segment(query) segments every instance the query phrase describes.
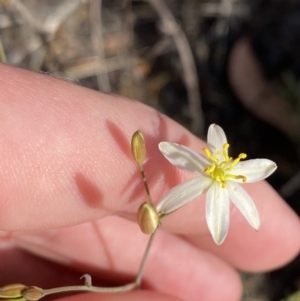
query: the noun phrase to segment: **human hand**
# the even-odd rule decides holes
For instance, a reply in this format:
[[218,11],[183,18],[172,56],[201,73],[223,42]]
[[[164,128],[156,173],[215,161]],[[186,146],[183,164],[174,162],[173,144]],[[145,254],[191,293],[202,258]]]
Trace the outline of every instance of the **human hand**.
[[[102,94],[47,76],[1,65],[0,70],[0,146],[1,159],[0,164],[0,217],[1,241],[0,256],[1,286],[11,283],[22,283],[46,288],[80,283],[79,276],[86,273],[92,274],[95,284],[124,284],[135,278],[148,238],[139,229],[136,222],[136,216],[139,205],[147,199],[140,176],[130,151],[131,136],[139,128],[146,138],[147,160],[144,167],[155,204],[171,187],[191,177],[167,162],[160,153],[157,146],[160,141],[170,141],[185,145],[200,152],[205,144],[178,124],[154,110],[139,103],[114,96]],[[192,202],[170,215],[159,229],[146,264],[142,289],[124,294],[101,295],[101,300],[203,300],[208,301],[218,300],[229,301],[240,300],[241,284],[235,268],[250,271],[264,271],[283,265],[300,251],[300,223],[297,217],[265,181],[244,186],[254,200],[261,217],[261,229],[256,233],[235,207],[231,207],[231,223],[228,236],[221,246],[215,245],[207,228],[205,219],[204,196]],[[99,300],[99,294],[90,293],[84,296],[85,300]],[[82,300],[82,295],[65,297],[70,300]]]

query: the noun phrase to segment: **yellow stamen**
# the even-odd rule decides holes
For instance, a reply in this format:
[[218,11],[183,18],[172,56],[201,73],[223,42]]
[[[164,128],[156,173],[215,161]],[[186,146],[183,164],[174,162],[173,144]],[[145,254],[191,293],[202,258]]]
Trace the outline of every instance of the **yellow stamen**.
[[226,174],[226,179],[241,179],[243,182],[244,183],[248,182],[247,181],[247,177],[246,177],[242,175],[234,175],[228,174],[227,176]]
[[238,158],[235,159],[232,163],[230,167],[230,170],[232,170],[241,159],[244,159],[248,156],[244,153],[240,153],[242,154],[239,154]]
[[204,148],[203,150],[206,155],[212,162],[217,163],[218,163],[218,159],[213,156],[208,148]]
[[223,146],[223,153],[225,160],[225,161],[229,161],[230,159],[228,155],[228,150],[230,145],[227,143],[226,142]]
[[226,181],[229,179],[234,179],[236,180],[241,179],[244,183],[247,182],[247,178],[242,175],[234,175],[229,173],[240,161],[240,160],[244,159],[248,156],[244,153],[239,154],[238,158],[233,160],[230,156],[229,158],[228,150],[230,146],[227,142],[223,146],[223,152],[218,152],[214,156],[208,148],[204,148],[203,150],[205,154],[211,162],[211,165],[205,168],[204,172],[209,175],[212,179],[221,183],[222,188],[226,188]]
[[212,165],[204,169],[204,172],[207,173],[212,173],[215,169],[216,166],[213,162]]

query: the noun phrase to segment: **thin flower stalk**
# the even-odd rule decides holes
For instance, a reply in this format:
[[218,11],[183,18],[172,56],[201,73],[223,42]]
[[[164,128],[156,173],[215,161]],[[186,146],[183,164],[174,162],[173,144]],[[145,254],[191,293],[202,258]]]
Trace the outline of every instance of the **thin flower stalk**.
[[33,286],[28,286],[21,284],[10,284],[0,288],[0,300],[11,301],[16,300],[31,301],[36,301],[41,299],[46,296],[64,293],[75,292],[86,292],[109,293],[122,293],[134,290],[139,288],[141,284],[143,272],[148,255],[156,233],[155,230],[150,237],[145,251],[142,260],[136,277],[134,282],[122,286],[110,287],[100,287],[92,285],[92,279],[90,275],[86,274],[80,278],[85,280],[83,285],[66,286],[48,289],[43,289],[39,287]]

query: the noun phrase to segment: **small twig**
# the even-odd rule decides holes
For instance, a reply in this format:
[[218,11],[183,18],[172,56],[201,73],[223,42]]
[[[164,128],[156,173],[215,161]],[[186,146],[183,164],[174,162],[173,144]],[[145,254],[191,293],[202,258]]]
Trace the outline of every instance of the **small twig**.
[[43,23],[43,32],[49,35],[49,40],[52,40],[54,35],[63,22],[69,17],[83,4],[83,0],[76,0],[68,1],[70,0],[66,0],[64,1],[60,1],[59,3],[52,12],[48,15]]
[[5,51],[2,43],[2,41],[0,38],[0,62],[5,63],[7,62]]
[[192,43],[195,43],[198,39],[197,40],[198,33],[199,19],[197,16],[197,5],[199,1],[197,0],[188,0],[190,1],[185,1],[184,5],[182,7],[181,17],[182,19],[182,27],[187,37],[192,48],[194,48]]
[[[208,17],[206,18],[213,17],[223,17],[224,15],[224,11],[223,13],[222,8],[219,3],[208,3],[210,2],[201,4],[200,8],[198,14],[197,12],[198,17]],[[235,5],[232,9],[231,13],[233,16],[248,17],[250,13],[250,9],[244,4],[240,4],[237,6]]]
[[250,111],[259,118],[277,128],[288,136],[298,141],[300,136],[299,127],[300,129],[300,122],[298,113],[295,107],[274,92],[270,83],[265,77],[261,68],[253,52],[250,41],[246,38],[243,38],[236,42],[230,53],[228,61],[228,78],[230,84],[241,103]]
[[[45,58],[46,49],[53,40],[56,32],[59,27],[79,6],[83,4],[83,0],[78,0],[68,1],[70,0],[61,1],[55,8],[52,13],[48,15],[44,21],[38,20],[30,10],[19,0],[11,0],[10,2],[11,6],[22,18],[29,26],[32,30],[32,35],[31,40],[35,40],[34,41],[28,50],[24,55],[24,58],[29,52],[32,56],[30,63],[30,67],[36,70],[40,70]],[[23,60],[22,56],[19,60]],[[31,42],[29,41],[27,44]]]
[[232,13],[234,5],[234,1],[232,0],[221,0],[221,1],[220,5],[219,3],[220,11],[221,16],[228,18],[230,18],[232,15]]
[[91,36],[92,44],[95,56],[96,54],[99,61],[103,62],[102,70],[104,69],[105,71],[99,72],[97,75],[97,80],[98,86],[100,91],[106,92],[110,92],[111,88],[107,71],[106,70],[105,57],[103,38],[102,33],[101,18],[102,4],[102,0],[91,0],[90,5],[90,16]]
[[[76,80],[87,77],[94,76],[101,73],[110,72],[126,68],[126,64],[127,64],[125,56],[118,56],[106,59],[106,60],[99,61],[99,58],[95,56],[91,57],[87,57],[73,61],[71,65],[66,68],[64,75],[71,79]],[[59,77],[63,75],[58,72],[52,74]]]
[[300,188],[300,171],[299,171],[289,179],[279,190],[280,195],[285,198],[291,196],[296,190]]
[[197,74],[196,67],[192,52],[187,39],[183,31],[177,23],[174,17],[162,0],[147,0],[153,7],[159,15],[162,22],[165,33],[171,35],[173,38],[179,54],[182,66],[183,71],[183,75],[187,90],[189,102],[189,108],[190,114],[192,121],[192,131],[199,136],[203,136],[204,132],[204,121],[203,114],[201,108],[201,101],[199,85],[199,80]]
[[159,40],[155,43],[155,44],[149,51],[145,56],[147,60],[152,61],[159,56],[163,54],[165,54],[170,51],[171,47],[171,38],[168,36],[164,36]]
[[26,22],[37,32],[43,34],[43,28],[39,22],[33,16],[26,6],[19,0],[11,0],[10,2],[13,6],[19,13]]
[[[126,96],[131,97],[143,102],[145,99],[145,89],[144,85],[143,76],[138,72],[136,72],[137,66],[139,60],[136,54],[136,50],[134,48],[134,35],[133,31],[134,27],[134,17],[132,7],[132,0],[122,0],[122,28],[123,44],[124,46],[123,51],[123,55],[126,63],[125,68],[126,76],[122,80],[121,85],[126,88],[126,87],[130,87],[130,92],[124,93]],[[134,87],[134,89],[131,88]]]
[[123,44],[126,48],[124,50],[125,55],[127,64],[126,65],[126,70],[127,73],[131,78],[132,83],[134,81],[133,77],[133,73],[132,71],[134,67],[133,61],[131,55],[133,55],[133,48],[132,50],[134,37],[133,36],[133,22],[132,5],[131,0],[125,0],[121,3],[123,4],[122,11],[123,15],[122,22],[122,33],[124,40]]
[[51,37],[54,35],[60,25],[82,4],[81,0],[66,1],[62,1],[51,14],[47,17],[43,23],[37,21],[37,20],[26,6],[19,0],[11,0],[12,5],[18,12],[22,17],[34,30],[40,34],[47,35],[47,38],[52,39]]

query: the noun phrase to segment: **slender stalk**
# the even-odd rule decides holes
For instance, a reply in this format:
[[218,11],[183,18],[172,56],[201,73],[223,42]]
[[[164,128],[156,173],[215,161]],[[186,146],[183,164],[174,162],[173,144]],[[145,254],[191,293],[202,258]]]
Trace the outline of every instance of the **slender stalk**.
[[142,165],[143,164],[139,165],[140,172],[142,177],[143,182],[146,192],[148,200],[148,203],[154,206],[151,196],[148,184],[144,170]]
[[86,274],[81,277],[85,279],[85,284],[83,285],[67,286],[48,289],[43,289],[36,287],[29,287],[23,291],[22,296],[24,299],[29,301],[38,300],[46,296],[54,294],[69,292],[87,292],[110,293],[120,293],[130,291],[139,288],[141,284],[142,278],[143,273],[146,261],[156,233],[157,228],[150,237],[139,268],[135,281],[131,283],[122,286],[112,287],[98,287],[92,285],[92,280],[90,275]]
[[49,295],[66,292],[85,291],[91,292],[108,293],[119,293],[123,292],[130,291],[136,288],[136,284],[134,282],[123,286],[111,287],[100,287],[83,285],[75,286],[68,286],[55,288],[43,290],[43,297]]
[[141,284],[143,271],[145,266],[146,260],[149,254],[150,249],[154,239],[155,235],[157,231],[157,228],[151,235],[149,240],[144,254],[139,268],[137,276],[135,281],[136,287],[140,287]]

